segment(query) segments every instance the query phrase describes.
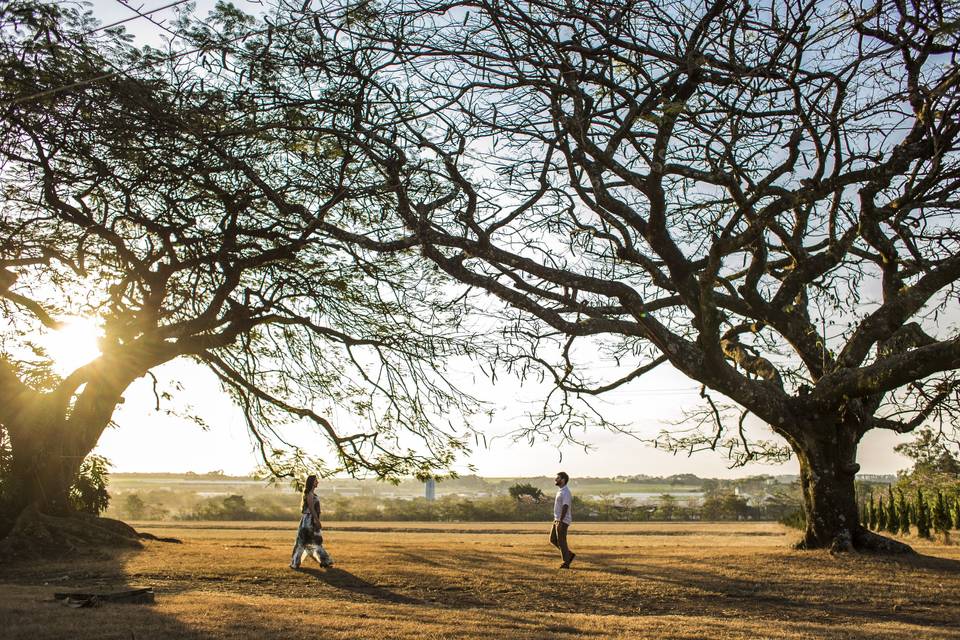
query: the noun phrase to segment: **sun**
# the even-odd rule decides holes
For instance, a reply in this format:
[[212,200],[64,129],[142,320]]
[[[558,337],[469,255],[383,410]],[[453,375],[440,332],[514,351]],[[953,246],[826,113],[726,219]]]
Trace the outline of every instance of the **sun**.
[[48,334],[42,342],[44,347],[53,363],[54,370],[61,375],[71,372],[94,359],[100,355],[98,341],[102,334],[101,330],[93,319],[87,318],[72,318],[65,321],[60,329]]

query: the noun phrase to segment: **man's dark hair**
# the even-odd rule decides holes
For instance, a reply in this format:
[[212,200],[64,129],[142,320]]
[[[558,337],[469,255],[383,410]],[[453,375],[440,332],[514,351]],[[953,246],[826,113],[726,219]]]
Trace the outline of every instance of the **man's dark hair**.
[[569,483],[569,477],[567,473],[565,472],[561,471],[557,473],[557,477],[558,477],[562,478],[565,483]]

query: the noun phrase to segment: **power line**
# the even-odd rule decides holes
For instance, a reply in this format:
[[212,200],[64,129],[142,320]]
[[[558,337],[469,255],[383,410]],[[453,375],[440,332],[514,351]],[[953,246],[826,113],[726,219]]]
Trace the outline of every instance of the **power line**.
[[[204,51],[207,47],[199,47],[150,61],[141,64],[135,64],[123,69],[118,68],[108,61],[104,60],[109,66],[113,66],[117,70],[82,80],[12,99],[4,104],[9,107],[36,99],[59,93],[68,90],[88,85],[120,75],[125,75],[133,71],[145,68],[151,65],[167,63],[192,54]],[[242,34],[218,43],[222,45],[231,44],[240,40],[265,33],[273,29],[282,28],[306,19],[305,14],[295,19],[286,22],[268,26],[264,29]]]
[[105,60],[109,66],[113,66],[116,70],[66,85],[56,87],[25,96],[13,99],[7,102],[7,106],[12,106],[65,91],[71,89],[82,87],[88,85],[120,75],[125,75],[130,72],[147,67],[151,64],[169,62],[174,60],[203,50],[202,47],[183,52],[157,60],[153,60],[141,65],[132,65],[124,69],[120,69],[116,67],[110,62]]
[[163,24],[153,19],[150,14],[160,10],[159,9],[151,12],[144,13],[130,4],[128,0],[115,0],[120,4],[127,9],[135,13],[139,17],[144,18],[156,26],[170,34],[175,38],[181,37],[180,35],[172,31]]
[[107,25],[101,26],[84,33],[81,37],[85,37],[101,31],[109,29],[143,17],[145,18],[150,15],[157,12],[183,4],[192,0],[178,0],[168,4],[145,12],[141,12],[128,6],[127,8],[137,13],[137,15],[114,22]]

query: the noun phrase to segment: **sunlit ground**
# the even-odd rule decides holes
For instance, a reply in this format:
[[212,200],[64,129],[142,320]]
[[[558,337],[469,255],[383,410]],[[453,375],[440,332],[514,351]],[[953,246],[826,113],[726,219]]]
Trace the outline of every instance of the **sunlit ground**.
[[[423,640],[438,638],[879,638],[960,638],[960,547],[911,541],[921,554],[908,559],[791,551],[789,545],[797,534],[774,524],[583,524],[571,529],[571,546],[578,555],[572,570],[561,571],[542,524],[484,524],[328,523],[327,542],[337,564],[328,571],[306,562],[306,572],[288,570],[292,523],[185,523],[181,526],[140,525],[139,529],[183,539],[184,545],[154,542],[117,560],[69,560],[0,568],[0,616],[4,638],[38,640],[49,638],[396,638]],[[69,609],[52,601],[55,590],[116,590],[128,586],[154,586],[155,605],[107,605],[94,609]]]

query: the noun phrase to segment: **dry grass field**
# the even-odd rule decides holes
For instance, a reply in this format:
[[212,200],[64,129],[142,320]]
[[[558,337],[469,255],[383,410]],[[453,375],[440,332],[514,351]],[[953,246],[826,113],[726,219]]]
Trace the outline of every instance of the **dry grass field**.
[[[920,553],[912,559],[790,551],[795,532],[767,523],[693,524],[576,524],[571,531],[571,546],[578,556],[571,571],[558,570],[558,556],[547,543],[547,526],[528,524],[440,524],[328,523],[327,545],[338,564],[326,570],[307,560],[301,573],[287,569],[294,523],[139,523],[139,530],[182,539],[183,544],[148,542],[144,550],[120,552],[113,558],[68,558],[0,567],[0,638],[34,640],[69,638],[123,639],[202,638],[240,640],[266,638],[390,638],[420,640],[447,638],[903,638],[960,638],[960,547],[910,541]],[[157,595],[154,605],[108,603],[96,608],[71,609],[52,599],[57,590],[110,591],[132,586],[153,586]]]

